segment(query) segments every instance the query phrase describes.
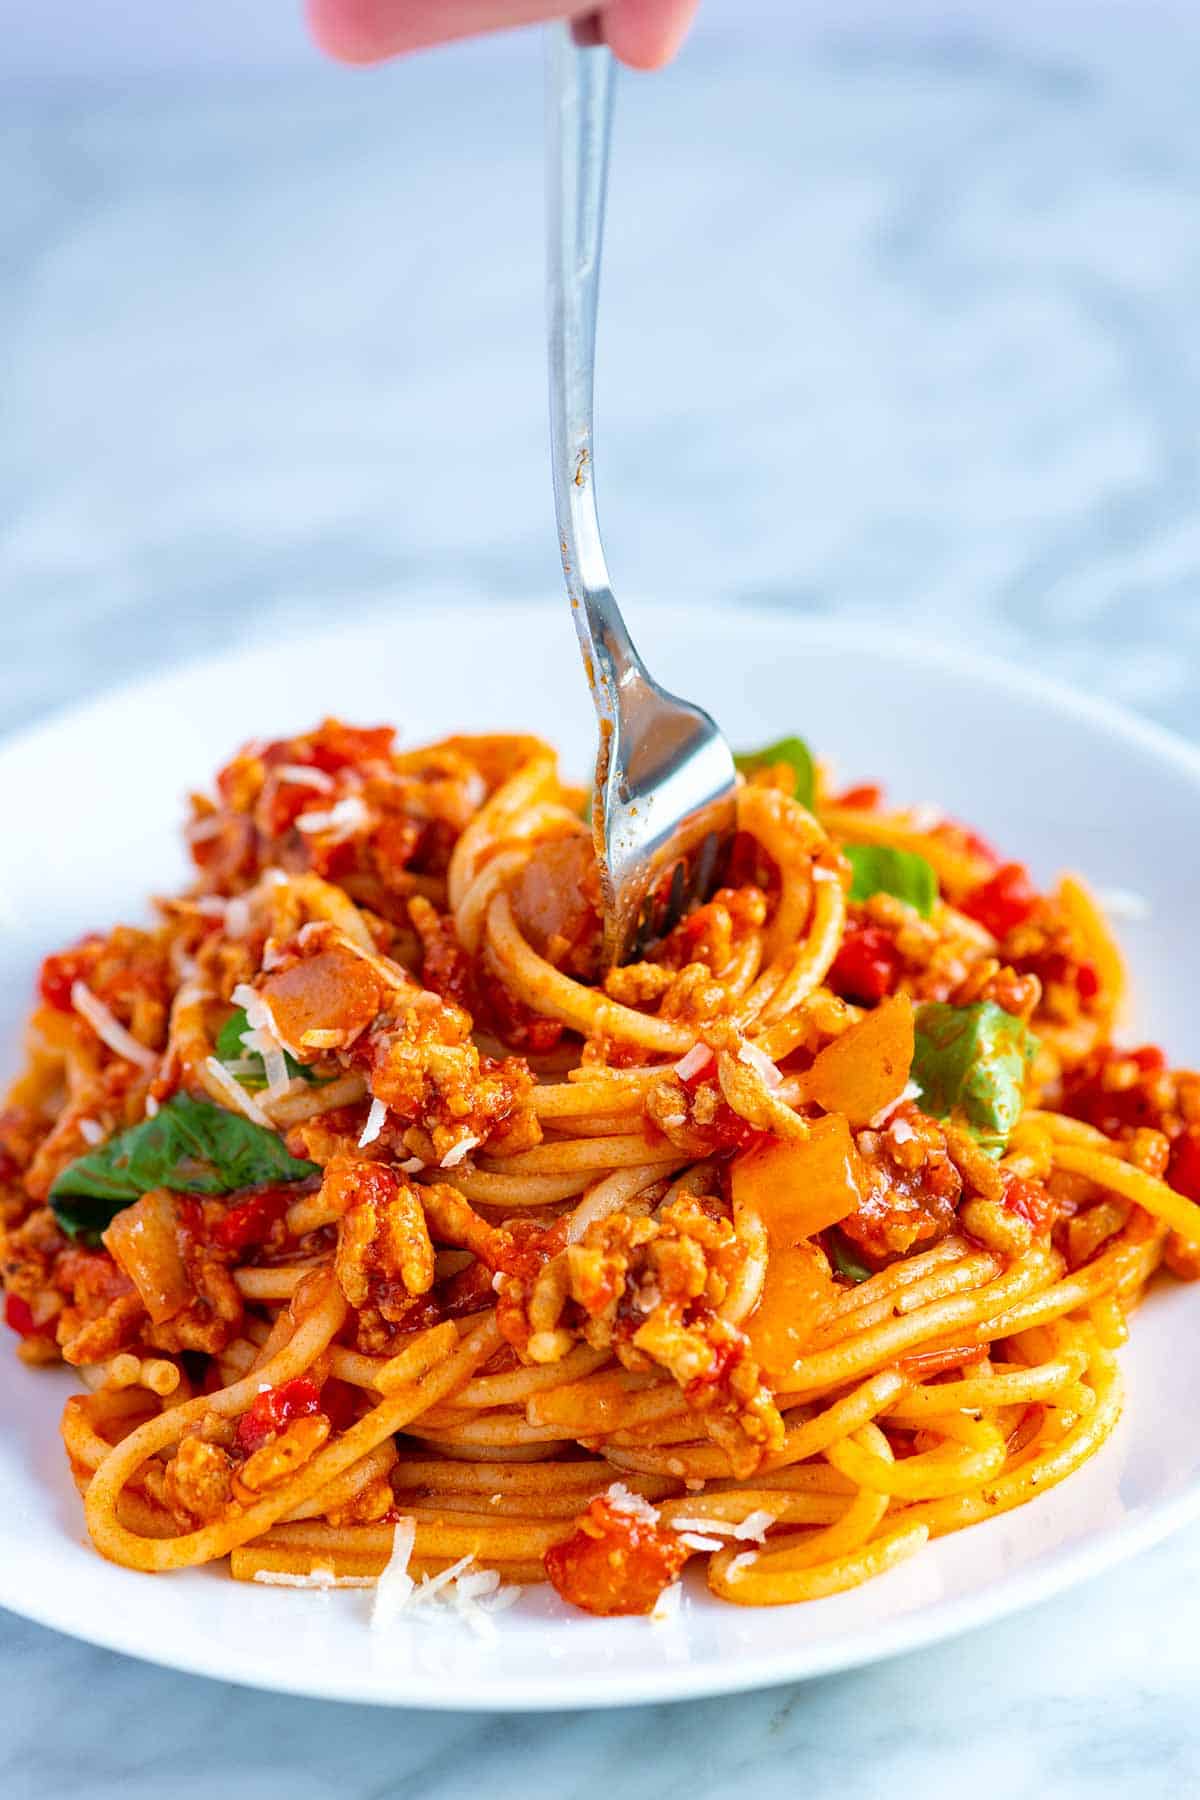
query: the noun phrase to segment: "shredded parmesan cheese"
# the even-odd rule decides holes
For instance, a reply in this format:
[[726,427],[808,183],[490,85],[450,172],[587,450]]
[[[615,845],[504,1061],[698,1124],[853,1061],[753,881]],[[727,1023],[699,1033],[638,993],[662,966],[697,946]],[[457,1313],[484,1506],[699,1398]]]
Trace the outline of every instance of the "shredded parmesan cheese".
[[726,1571],[726,1578],[730,1580],[737,1580],[746,1569],[753,1567],[757,1559],[757,1552],[745,1552],[732,1559]]
[[98,1121],[88,1116],[77,1121],[77,1127],[80,1135],[87,1144],[94,1146],[102,1142],[106,1135],[104,1129]]
[[363,1148],[378,1139],[386,1122],[388,1110],[386,1104],[377,1098],[372,1098],[371,1104],[365,1125],[358,1141],[358,1147]]
[[499,1572],[474,1566],[474,1556],[468,1554],[434,1576],[424,1576],[418,1586],[407,1570],[415,1541],[415,1521],[407,1517],[396,1524],[391,1557],[376,1586],[371,1619],[373,1629],[387,1628],[401,1612],[424,1619],[447,1619],[465,1625],[480,1635],[494,1635],[495,1628],[490,1615],[515,1603],[521,1592],[517,1586],[502,1590]]
[[330,775],[324,771],[310,765],[294,764],[280,764],[275,766],[273,772],[277,779],[285,781],[294,786],[306,786],[325,793],[331,793],[334,789],[334,783]]
[[693,1551],[702,1552],[710,1552],[719,1551],[723,1547],[721,1539],[700,1533],[689,1531],[679,1533],[679,1541]]
[[868,1121],[870,1128],[877,1130],[883,1127],[900,1106],[919,1097],[920,1090],[915,1082],[908,1080],[898,1095]]
[[273,1129],[272,1121],[256,1102],[215,1056],[209,1056],[205,1063],[206,1072],[229,1102],[232,1110],[240,1112],[252,1122],[268,1129]]
[[333,833],[340,839],[348,838],[367,828],[370,823],[370,815],[365,802],[359,795],[348,795],[326,811],[316,810],[300,814],[295,821],[297,828],[306,834],[321,833]]
[[909,809],[906,821],[910,829],[915,833],[926,834],[935,830],[944,823],[945,815],[941,809],[931,804],[920,804]]
[[449,1149],[441,1159],[439,1167],[446,1169],[456,1167],[482,1141],[477,1135],[468,1135]]
[[738,1052],[738,1060],[753,1069],[760,1077],[768,1089],[773,1090],[777,1089],[783,1084],[783,1077],[776,1065],[765,1053],[756,1046],[748,1042],[742,1042]]
[[330,1567],[317,1565],[307,1574],[262,1569],[255,1572],[253,1579],[255,1583],[274,1587],[300,1589],[314,1589],[327,1592],[335,1588],[373,1588],[376,1584],[372,1577],[337,1575]]
[[416,1173],[424,1169],[426,1165],[420,1157],[413,1156],[398,1164],[399,1171],[409,1174]]
[[251,909],[248,900],[242,896],[235,896],[226,903],[225,918],[225,931],[227,936],[239,940],[245,938],[249,933],[251,922]]
[[371,1612],[371,1627],[377,1630],[386,1628],[408,1604],[415,1585],[407,1570],[415,1540],[416,1524],[412,1517],[402,1517],[395,1525],[391,1555],[377,1582]]
[[746,1518],[734,1527],[733,1535],[737,1540],[763,1542],[767,1531],[776,1521],[776,1515],[764,1509],[760,1509],[748,1514]]
[[634,1517],[647,1524],[657,1524],[660,1517],[659,1511],[642,1496],[629,1489],[623,1482],[612,1482],[606,1491],[605,1496],[613,1510]]
[[139,1042],[87,986],[82,980],[76,979],[71,985],[70,996],[73,1008],[92,1028],[100,1039],[117,1055],[151,1072],[157,1067],[158,1057],[154,1051]]
[[674,1073],[683,1081],[689,1081],[701,1073],[714,1059],[712,1050],[704,1043],[697,1043],[681,1060],[674,1065]]
[[660,1624],[669,1622],[679,1616],[682,1602],[682,1584],[676,1581],[661,1592],[650,1615],[651,1624]]

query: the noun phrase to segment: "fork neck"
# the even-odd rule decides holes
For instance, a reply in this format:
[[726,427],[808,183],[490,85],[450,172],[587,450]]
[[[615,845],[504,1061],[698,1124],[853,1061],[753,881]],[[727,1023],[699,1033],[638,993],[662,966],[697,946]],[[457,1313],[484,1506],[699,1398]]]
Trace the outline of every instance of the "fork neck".
[[601,719],[613,724],[622,689],[647,678],[612,592],[599,527],[594,485],[593,416],[595,335],[614,80],[613,58],[605,47],[582,47],[566,24],[547,29],[547,284],[552,468],[556,515],[564,575],[597,709]]

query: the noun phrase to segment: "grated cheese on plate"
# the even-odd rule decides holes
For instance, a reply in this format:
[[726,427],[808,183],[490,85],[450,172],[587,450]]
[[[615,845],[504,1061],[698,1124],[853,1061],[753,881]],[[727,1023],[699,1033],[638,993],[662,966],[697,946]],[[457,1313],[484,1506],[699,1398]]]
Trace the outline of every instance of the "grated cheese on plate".
[[651,1624],[663,1624],[673,1620],[679,1616],[682,1603],[682,1583],[677,1580],[661,1592],[650,1615]]
[[258,1584],[283,1588],[310,1589],[326,1592],[336,1588],[368,1588],[376,1585],[371,1577],[357,1576],[339,1576],[330,1568],[318,1565],[308,1575],[283,1571],[259,1570],[254,1573],[253,1581]]
[[380,1630],[392,1624],[401,1611],[424,1622],[447,1621],[463,1625],[484,1637],[496,1634],[492,1615],[514,1604],[522,1591],[516,1585],[502,1589],[498,1571],[476,1567],[473,1555],[468,1554],[434,1576],[424,1576],[418,1585],[407,1570],[415,1541],[415,1520],[403,1517],[396,1525],[391,1556],[377,1583],[371,1616],[372,1629]]
[[81,1138],[91,1146],[96,1146],[104,1140],[106,1134],[102,1125],[97,1120],[88,1117],[78,1119],[77,1125]]

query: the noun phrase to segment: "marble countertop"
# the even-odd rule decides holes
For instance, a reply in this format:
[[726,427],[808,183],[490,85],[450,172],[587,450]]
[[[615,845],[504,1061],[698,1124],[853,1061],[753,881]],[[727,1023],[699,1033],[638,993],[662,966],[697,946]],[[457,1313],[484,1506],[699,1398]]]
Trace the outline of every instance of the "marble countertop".
[[[897,623],[1030,661],[1197,736],[1200,387],[1200,39],[1193,24],[1093,24],[1065,3],[1054,27],[891,28],[763,41],[703,36],[668,76],[624,84],[603,307],[601,484],[614,571],[624,594],[786,608]],[[378,72],[9,93],[0,120],[0,339],[6,347],[0,442],[0,728],[12,729],[94,689],[204,650],[303,627],[329,611],[402,605],[406,583],[556,602],[559,581],[549,512],[541,358],[539,77],[534,46],[515,42]],[[1199,1659],[1186,1600],[1200,1574],[1200,1528],[1088,1587],[1015,1620],[875,1669],[756,1696],[604,1715],[512,1719],[377,1713],[245,1692],[127,1662],[0,1614],[0,1785],[7,1797],[313,1796],[517,1794],[727,1795],[916,1793],[1150,1799],[1186,1791],[1200,1778]]]

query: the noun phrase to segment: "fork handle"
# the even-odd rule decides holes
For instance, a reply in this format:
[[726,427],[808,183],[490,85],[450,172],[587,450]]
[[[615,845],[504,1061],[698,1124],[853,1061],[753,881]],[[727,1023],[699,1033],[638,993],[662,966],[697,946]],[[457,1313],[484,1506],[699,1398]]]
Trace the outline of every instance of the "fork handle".
[[546,74],[547,207],[547,289],[552,469],[556,516],[565,580],[597,710],[602,723],[612,724],[624,689],[648,678],[614,599],[602,545],[594,489],[593,402],[596,317],[614,81],[614,61],[606,47],[584,47],[568,23],[548,27]]

